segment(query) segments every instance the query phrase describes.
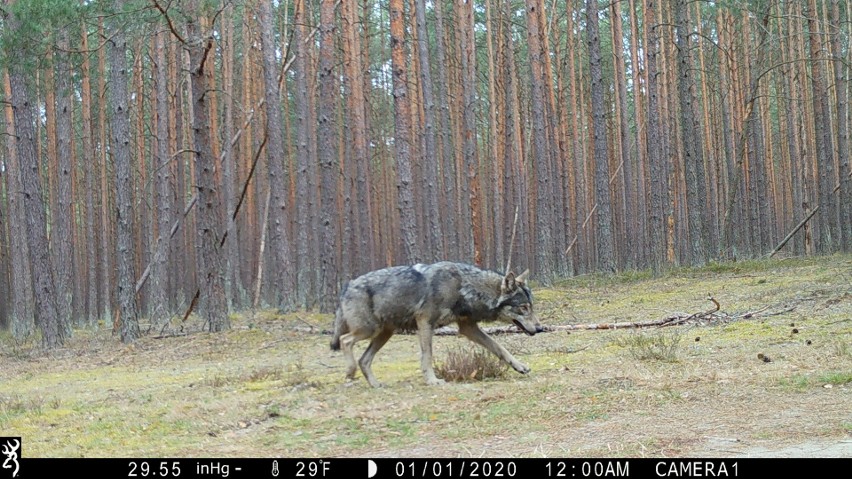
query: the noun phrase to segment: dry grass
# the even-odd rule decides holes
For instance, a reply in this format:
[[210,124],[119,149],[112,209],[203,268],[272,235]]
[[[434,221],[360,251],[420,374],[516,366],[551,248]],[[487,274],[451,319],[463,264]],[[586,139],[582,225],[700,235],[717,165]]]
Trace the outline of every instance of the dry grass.
[[[417,336],[395,335],[379,353],[372,367],[385,388],[371,389],[360,375],[355,382],[344,381],[345,359],[328,349],[328,336],[296,330],[307,322],[327,328],[332,317],[319,315],[279,316],[266,312],[252,318],[232,315],[234,330],[221,334],[192,332],[196,324],[187,324],[187,336],[159,339],[148,337],[127,348],[105,330],[78,330],[65,348],[45,354],[32,342],[24,345],[0,336],[0,430],[23,437],[27,457],[336,456],[726,456],[734,454],[781,454],[801,445],[818,454],[844,455],[831,446],[844,445],[847,456],[852,435],[852,327],[852,256],[741,263],[675,271],[654,279],[645,273],[575,278],[549,289],[535,288],[538,309],[545,325],[655,320],[673,313],[704,311],[709,291],[733,317],[760,310],[747,319],[640,332],[626,330],[555,332],[533,336],[501,335],[496,339],[533,370],[526,377],[510,370],[501,378],[426,387],[420,374]],[[459,371],[451,355],[466,355],[478,349],[463,337],[435,338],[435,363]],[[661,360],[639,360],[630,350],[647,341],[649,350],[662,349]],[[460,375],[470,379],[480,360],[462,360],[474,366]],[[662,335],[679,334],[681,341],[666,338]]]
[[450,382],[460,382],[481,381],[485,379],[499,379],[505,377],[509,366],[489,352],[479,347],[471,348],[455,347],[446,351],[444,360],[436,366],[435,370],[438,377]]
[[648,360],[652,360],[672,362],[677,362],[681,339],[681,334],[676,330],[670,330],[668,331],[659,331],[651,332],[639,331],[634,334],[614,340],[614,344],[620,347],[627,349],[633,358],[641,361]]

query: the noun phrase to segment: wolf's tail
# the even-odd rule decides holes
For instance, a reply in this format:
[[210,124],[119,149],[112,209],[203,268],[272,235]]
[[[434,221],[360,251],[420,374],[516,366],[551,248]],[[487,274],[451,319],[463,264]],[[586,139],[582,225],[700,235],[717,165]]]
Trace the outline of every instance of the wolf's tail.
[[330,343],[330,346],[333,351],[340,351],[340,337],[344,334],[348,333],[348,326],[345,321],[343,315],[343,297],[348,286],[348,281],[342,288],[340,303],[335,313],[334,328],[332,339]]
[[336,311],[335,317],[334,328],[332,339],[330,343],[330,346],[333,351],[340,351],[340,337],[348,332],[348,328],[344,321],[342,311],[342,307],[338,307]]

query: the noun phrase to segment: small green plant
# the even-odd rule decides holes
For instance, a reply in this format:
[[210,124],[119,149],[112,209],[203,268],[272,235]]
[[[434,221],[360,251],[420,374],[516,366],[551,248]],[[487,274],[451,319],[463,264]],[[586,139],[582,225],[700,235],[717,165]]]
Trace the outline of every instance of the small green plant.
[[826,384],[837,385],[844,385],[848,383],[852,383],[852,372],[832,372],[821,375],[818,380],[822,383]]
[[811,381],[809,377],[805,375],[800,374],[796,374],[788,378],[782,378],[779,380],[779,384],[784,387],[798,392],[803,392],[811,387]]
[[458,347],[449,350],[444,361],[436,369],[436,374],[445,380],[455,382],[478,381],[488,378],[503,378],[509,367],[489,352],[481,348],[469,349]]
[[650,333],[639,332],[623,338],[616,339],[614,342],[617,346],[628,349],[632,357],[639,360],[656,360],[660,361],[673,362],[677,361],[677,357],[681,338],[681,334],[677,332],[666,333],[662,332]]

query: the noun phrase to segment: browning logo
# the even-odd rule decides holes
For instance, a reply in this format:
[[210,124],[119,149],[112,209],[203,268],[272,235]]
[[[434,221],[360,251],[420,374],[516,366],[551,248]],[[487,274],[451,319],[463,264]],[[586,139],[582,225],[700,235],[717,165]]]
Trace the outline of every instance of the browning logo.
[[[2,464],[2,468],[11,470],[11,477],[13,478],[17,477],[19,470],[19,464],[18,460],[20,451],[21,444],[20,437],[4,437],[0,439],[0,445],[2,445],[2,454],[6,457]],[[2,477],[8,477],[4,471]]]

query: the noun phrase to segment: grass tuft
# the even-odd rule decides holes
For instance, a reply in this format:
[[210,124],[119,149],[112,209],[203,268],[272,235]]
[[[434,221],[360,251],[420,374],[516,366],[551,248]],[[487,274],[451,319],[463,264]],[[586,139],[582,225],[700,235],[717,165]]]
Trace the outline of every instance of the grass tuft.
[[508,366],[489,352],[481,348],[472,349],[460,347],[449,349],[446,358],[436,369],[437,376],[447,381],[458,382],[480,381],[489,378],[503,378],[508,370]]
[[627,348],[633,358],[640,360],[653,360],[669,362],[676,362],[677,360],[681,338],[681,333],[673,331],[669,333],[659,332],[652,333],[640,332],[621,338],[614,340],[614,344],[623,348]]

